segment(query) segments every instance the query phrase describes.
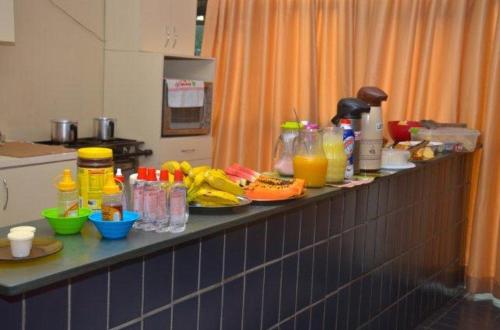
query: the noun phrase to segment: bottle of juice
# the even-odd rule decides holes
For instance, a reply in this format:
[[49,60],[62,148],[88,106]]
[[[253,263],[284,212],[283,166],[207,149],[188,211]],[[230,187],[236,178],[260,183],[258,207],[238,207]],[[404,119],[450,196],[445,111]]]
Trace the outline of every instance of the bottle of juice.
[[299,136],[295,141],[295,148],[296,152],[293,161],[294,177],[304,179],[306,187],[318,188],[324,186],[326,182],[326,175],[328,162],[323,150],[322,135],[319,129],[310,128],[308,129],[304,129],[300,132]]
[[103,186],[102,205],[102,217],[104,221],[122,221],[123,208],[122,199],[123,195],[121,189],[116,183],[113,175],[108,175],[105,185]]
[[72,217],[78,215],[79,203],[79,196],[77,187],[75,182],[72,178],[70,169],[65,169],[61,179],[57,185],[58,191],[58,215],[61,217]]
[[344,181],[344,177],[347,163],[347,156],[344,149],[343,134],[343,129],[338,127],[326,127],[323,134],[323,147],[326,157],[328,161],[328,166],[327,170],[326,181],[330,183],[340,183]]

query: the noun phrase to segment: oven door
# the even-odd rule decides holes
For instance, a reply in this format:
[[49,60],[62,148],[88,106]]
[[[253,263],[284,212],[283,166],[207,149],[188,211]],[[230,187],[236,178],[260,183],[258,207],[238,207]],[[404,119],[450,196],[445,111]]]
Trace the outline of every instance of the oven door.
[[168,107],[168,91],[166,83],[164,83],[163,94],[162,125],[162,137],[179,136],[205,135],[210,133],[212,100],[213,84],[205,82],[204,105],[201,107],[177,108]]

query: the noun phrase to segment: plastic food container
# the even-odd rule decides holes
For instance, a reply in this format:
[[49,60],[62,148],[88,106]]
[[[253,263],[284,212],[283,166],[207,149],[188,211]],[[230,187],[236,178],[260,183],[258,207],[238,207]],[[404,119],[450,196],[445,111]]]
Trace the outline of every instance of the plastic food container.
[[87,207],[93,210],[100,210],[102,201],[102,189],[108,175],[114,176],[113,163],[113,150],[108,148],[90,147],[92,148],[80,148],[78,151],[78,157],[77,161],[78,169],[78,180],[80,184],[79,190],[80,188],[81,207]]
[[10,245],[12,256],[16,258],[23,258],[29,256],[32,246],[32,242],[34,237],[34,233],[25,231],[16,231],[10,232],[7,236],[10,242]]
[[391,149],[385,148],[382,151],[382,155],[381,162],[383,169],[384,167],[403,166],[409,163],[408,162],[410,156],[410,152],[405,150]]
[[467,151],[471,152],[475,150],[480,131],[474,129],[451,127],[444,127],[442,128],[430,129],[420,128],[416,134],[416,138],[419,140],[426,140],[440,142],[444,144],[445,151]]

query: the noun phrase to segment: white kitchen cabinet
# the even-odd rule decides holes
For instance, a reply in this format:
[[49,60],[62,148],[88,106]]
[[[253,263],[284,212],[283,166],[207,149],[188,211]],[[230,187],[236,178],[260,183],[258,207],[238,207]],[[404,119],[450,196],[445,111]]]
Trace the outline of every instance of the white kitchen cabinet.
[[104,115],[113,118],[117,118],[116,136],[128,136],[145,142],[145,148],[153,150],[153,155],[145,159],[140,165],[159,167],[165,160],[185,160],[198,164],[211,164],[212,140],[210,135],[179,137],[162,137],[161,132],[163,89],[163,79],[170,69],[176,75],[172,78],[200,80],[209,82],[213,81],[214,65],[214,60],[205,58],[185,58],[167,57],[161,54],[153,53],[105,50],[104,98]]
[[15,40],[14,16],[14,0],[0,0],[0,42],[6,42],[13,43]]
[[40,219],[40,214],[43,209],[56,206],[57,198],[57,193],[54,184],[55,178],[62,173],[63,169],[68,168],[72,169],[72,174],[76,175],[76,163],[74,159],[66,161],[0,169],[0,227]]
[[176,55],[194,55],[197,0],[106,0],[105,32],[106,38],[105,49],[117,50],[142,51]]

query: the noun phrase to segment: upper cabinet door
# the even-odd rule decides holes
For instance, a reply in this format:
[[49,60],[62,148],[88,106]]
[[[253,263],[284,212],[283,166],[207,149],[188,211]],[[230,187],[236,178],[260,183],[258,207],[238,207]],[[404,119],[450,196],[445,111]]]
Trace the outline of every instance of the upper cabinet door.
[[106,0],[106,49],[117,50],[146,51],[166,54],[187,55],[194,55],[194,49],[196,14],[196,0]]
[[14,4],[13,0],[0,0],[0,42],[15,42],[14,23]]

